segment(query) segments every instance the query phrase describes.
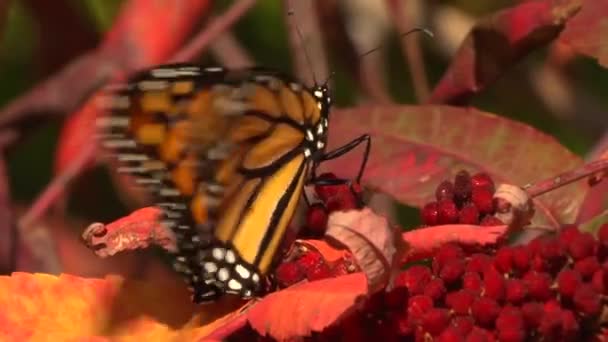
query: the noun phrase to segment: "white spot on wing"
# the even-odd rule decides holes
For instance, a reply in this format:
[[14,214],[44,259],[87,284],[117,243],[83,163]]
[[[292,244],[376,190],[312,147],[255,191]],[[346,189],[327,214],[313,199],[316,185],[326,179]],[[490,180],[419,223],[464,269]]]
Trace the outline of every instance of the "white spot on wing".
[[304,152],[305,157],[307,158],[311,156],[311,152],[310,149],[305,149]]
[[228,287],[231,289],[235,290],[239,290],[242,289],[242,284],[235,279],[231,279],[228,283]]
[[308,141],[312,141],[314,140],[314,136],[312,132],[310,130],[306,130],[306,138]]
[[224,282],[229,279],[230,272],[229,271],[227,268],[222,268],[218,271],[217,276],[218,280]]
[[216,264],[217,263],[211,262],[205,262],[203,266],[206,272],[209,273],[213,273],[217,272],[218,268]]
[[226,251],[225,260],[227,263],[233,264],[232,263],[236,262],[236,257],[235,253],[231,250]]
[[169,68],[158,68],[160,69],[155,69],[151,70],[151,74],[153,77],[160,78],[173,78],[177,76],[177,73],[175,69]]
[[258,274],[256,273],[254,273],[252,277],[252,281],[256,283],[258,283],[260,279]]
[[212,253],[213,258],[214,258],[217,260],[223,260],[226,254],[226,253],[225,249],[221,248],[213,248]]
[[249,270],[246,269],[243,265],[239,264],[237,264],[235,268],[236,273],[243,279],[247,279],[249,278],[251,274]]

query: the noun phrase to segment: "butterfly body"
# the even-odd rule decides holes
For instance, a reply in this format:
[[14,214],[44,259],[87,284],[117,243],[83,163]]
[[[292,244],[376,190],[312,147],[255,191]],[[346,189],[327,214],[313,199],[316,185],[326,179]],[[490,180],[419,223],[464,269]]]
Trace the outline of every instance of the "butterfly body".
[[303,189],[312,171],[324,156],[327,139],[328,118],[331,101],[326,86],[308,88],[287,76],[272,70],[257,68],[238,70],[206,68],[188,64],[157,66],[139,74],[128,83],[113,90],[107,101],[110,115],[100,120],[102,131],[102,145],[110,150],[118,162],[118,171],[133,174],[137,182],[148,189],[164,212],[163,223],[175,232],[179,251],[174,257],[174,268],[187,278],[196,302],[212,301],[224,293],[234,293],[246,298],[259,294],[263,289],[262,281],[269,272]]

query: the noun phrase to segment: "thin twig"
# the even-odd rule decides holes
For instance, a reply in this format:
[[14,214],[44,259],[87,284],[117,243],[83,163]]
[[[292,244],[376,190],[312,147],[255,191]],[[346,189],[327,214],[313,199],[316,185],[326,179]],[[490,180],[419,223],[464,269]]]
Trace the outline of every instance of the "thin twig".
[[600,172],[608,171],[608,159],[603,159],[588,163],[578,168],[538,182],[534,184],[528,184],[523,187],[530,196],[531,197],[536,197],[566,185],[582,179],[587,178]]
[[218,37],[225,32],[231,27],[249,10],[255,5],[256,0],[240,0],[232,5],[226,12],[212,20],[212,22],[191,41],[170,59],[171,62],[180,62],[194,59]]
[[[407,64],[412,77],[412,81],[414,90],[418,103],[423,103],[428,97],[430,93],[430,89],[428,79],[426,73],[426,69],[418,35],[415,34],[399,40],[402,50],[406,57]],[[406,2],[398,0],[387,0],[394,23],[399,32],[408,32],[413,26],[407,23],[410,21],[406,19]]]

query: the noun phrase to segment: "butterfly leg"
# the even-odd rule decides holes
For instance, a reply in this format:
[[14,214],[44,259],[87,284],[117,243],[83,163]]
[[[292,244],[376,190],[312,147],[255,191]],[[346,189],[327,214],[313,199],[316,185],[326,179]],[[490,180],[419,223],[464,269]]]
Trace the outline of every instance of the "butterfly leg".
[[[358,205],[362,206],[358,195],[353,188],[351,180],[342,178],[324,179],[319,179],[317,175],[317,169],[321,162],[338,158],[353,150],[353,149],[362,144],[365,144],[365,148],[363,158],[358,171],[356,179],[356,183],[360,183],[364,171],[368,160],[371,148],[371,138],[368,134],[364,134],[344,145],[336,149],[323,154],[318,162],[313,165],[313,169],[312,176],[308,183],[316,185],[338,185],[347,184],[352,193],[358,200]],[[308,198],[305,197],[308,204],[309,203]]]

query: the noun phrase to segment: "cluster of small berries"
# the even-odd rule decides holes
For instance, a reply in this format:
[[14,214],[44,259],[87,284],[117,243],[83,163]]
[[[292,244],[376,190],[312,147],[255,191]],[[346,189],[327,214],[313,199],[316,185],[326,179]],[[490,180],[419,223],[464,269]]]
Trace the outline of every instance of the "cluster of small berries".
[[602,333],[602,325],[606,323],[605,297],[608,292],[608,223],[600,228],[598,240],[572,226],[564,228],[557,236],[537,238],[526,246],[503,246],[493,255],[478,253],[469,255],[456,244],[445,244],[433,257],[431,266],[418,265],[410,267],[398,276],[392,291],[375,295],[363,311],[314,338],[318,340],[349,335],[353,341],[381,338],[385,340],[442,341],[591,341]]
[[[330,214],[335,211],[355,209],[361,207],[361,196],[362,190],[358,183],[344,183],[342,184],[336,184],[324,185],[318,184],[314,186],[314,192],[319,201],[311,204],[308,209],[306,215],[306,223],[301,232],[305,237],[322,237],[327,227],[327,221]],[[336,180],[337,178],[333,173],[324,173],[317,178],[320,180]]]
[[450,224],[467,224],[488,226],[493,225],[499,225],[503,223],[492,215],[495,213],[495,205],[493,198],[495,187],[493,180],[486,173],[478,173],[471,176],[466,170],[461,170],[456,175],[453,182],[446,180],[439,184],[435,193],[436,201],[428,203],[424,206],[421,212],[422,223],[427,226],[432,226]]

